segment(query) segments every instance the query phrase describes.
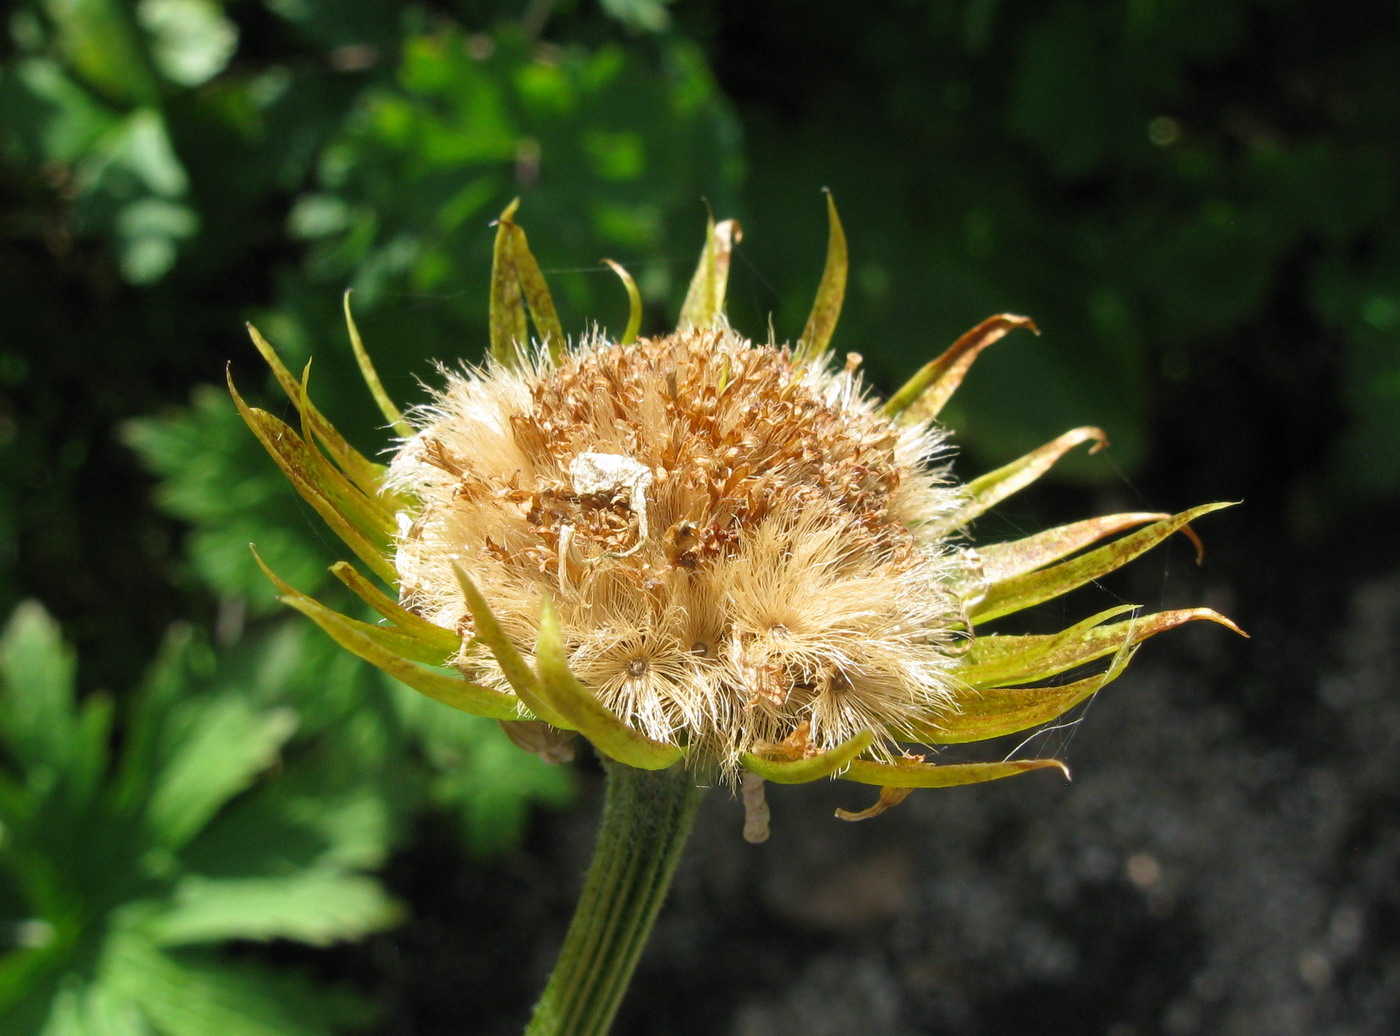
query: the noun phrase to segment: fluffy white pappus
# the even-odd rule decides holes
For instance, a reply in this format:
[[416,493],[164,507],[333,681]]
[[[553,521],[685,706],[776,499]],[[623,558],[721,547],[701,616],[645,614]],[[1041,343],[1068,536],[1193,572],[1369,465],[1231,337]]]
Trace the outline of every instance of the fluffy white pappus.
[[[479,588],[508,637],[529,658],[546,598],[555,603],[574,675],[637,731],[657,740],[691,746],[691,755],[733,778],[740,754],[799,735],[818,751],[872,730],[885,757],[896,756],[895,736],[952,711],[966,565],[944,540],[964,499],[940,462],[948,451],[939,428],[896,425],[880,413],[853,372],[794,365],[790,353],[722,330],[688,331],[623,347],[592,336],[555,362],[537,350],[523,364],[452,371],[432,401],[409,415],[419,430],[390,462],[390,484],[420,502],[396,544],[403,603],[426,619],[469,636],[473,629],[453,567],[460,565]],[[509,686],[489,650],[470,642],[456,662],[476,682],[505,689]]]

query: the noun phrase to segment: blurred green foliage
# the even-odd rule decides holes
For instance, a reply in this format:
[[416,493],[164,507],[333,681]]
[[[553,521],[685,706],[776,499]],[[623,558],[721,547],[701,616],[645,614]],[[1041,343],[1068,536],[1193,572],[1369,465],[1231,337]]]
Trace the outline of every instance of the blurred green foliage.
[[242,642],[236,651],[213,652],[188,628],[173,631],[146,680],[116,708],[105,692],[75,699],[73,658],[54,623],[36,604],[21,604],[0,640],[0,754],[10,765],[0,769],[0,908],[10,952],[0,958],[0,1015],[7,1033],[327,1033],[371,1016],[366,1003],[278,968],[216,952],[221,942],[285,940],[318,945],[359,937],[397,922],[400,913],[371,873],[406,831],[408,819],[431,802],[458,815],[468,846],[487,854],[516,843],[532,802],[562,803],[569,793],[565,773],[513,748],[490,721],[446,711],[401,686],[387,686],[300,624],[285,624]]
[[[889,390],[968,326],[994,311],[1028,312],[1046,334],[1014,337],[988,354],[948,412],[959,441],[978,467],[1002,462],[1077,423],[1106,427],[1116,468],[1072,458],[1061,475],[1101,479],[1170,449],[1148,437],[1159,398],[1210,390],[1209,372],[1277,400],[1282,494],[1319,525],[1400,492],[1400,106],[1391,82],[1398,44],[1394,9],[1375,0],[1336,9],[1266,0],[898,2],[861,8],[810,3],[488,0],[21,0],[5,18],[0,69],[0,614],[15,614],[4,639],[0,858],[10,877],[0,895],[0,1028],[22,1032],[328,1031],[370,1017],[356,1000],[286,973],[274,981],[251,941],[352,939],[392,921],[394,908],[372,873],[429,812],[451,819],[467,852],[495,854],[519,843],[534,806],[568,802],[568,775],[512,748],[491,723],[452,713],[364,671],[306,623],[281,614],[246,545],[304,591],[337,594],[325,566],[339,554],[239,420],[219,383],[226,362],[251,398],[267,378],[239,327],[252,318],[295,368],[310,359],[317,400],[367,454],[389,445],[345,343],[339,296],[345,288],[392,397],[412,404],[438,362],[477,361],[483,352],[492,219],[513,196],[571,333],[623,325],[627,303],[602,255],[629,267],[650,306],[644,331],[668,327],[699,248],[706,206],[746,226],[731,278],[730,313],[741,330],[792,338],[805,320],[825,252],[820,186],[832,187],[852,244],[852,281],[835,348],[862,352],[873,381]],[[1288,413],[1318,413],[1335,435],[1315,444],[1288,438]],[[54,623],[25,597],[41,598],[79,649],[75,664]],[[200,1010],[238,1013],[242,1030]]]
[[[269,707],[219,671],[186,630],[173,634],[144,684],[123,703],[121,749],[112,750],[114,701],[103,694],[75,700],[73,661],[51,619],[35,604],[19,607],[0,640],[0,742],[10,763],[0,774],[0,865],[6,874],[0,892],[14,950],[0,961],[0,1014],[9,1033],[328,1033],[365,1014],[365,1004],[284,971],[219,955],[213,948],[227,940],[287,939],[316,944],[358,937],[394,922],[396,909],[366,870],[381,864],[389,843],[391,796],[376,793],[372,777],[320,750],[282,760],[299,718],[287,707]],[[280,759],[285,765],[274,779],[257,779]]]

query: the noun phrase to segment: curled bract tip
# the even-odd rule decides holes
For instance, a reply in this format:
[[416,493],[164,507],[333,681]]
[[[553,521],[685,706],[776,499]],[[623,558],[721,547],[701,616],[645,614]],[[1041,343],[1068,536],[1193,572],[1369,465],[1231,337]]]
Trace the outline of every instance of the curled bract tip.
[[843,743],[825,751],[797,758],[785,758],[755,753],[744,753],[739,760],[745,769],[771,782],[782,784],[802,783],[838,774],[874,743],[874,732],[864,731]]
[[628,345],[636,340],[640,327],[642,315],[642,302],[639,290],[635,281],[627,270],[620,264],[609,258],[603,258],[601,262],[611,268],[623,283],[629,302],[629,319],[623,334],[619,339],[619,344]]

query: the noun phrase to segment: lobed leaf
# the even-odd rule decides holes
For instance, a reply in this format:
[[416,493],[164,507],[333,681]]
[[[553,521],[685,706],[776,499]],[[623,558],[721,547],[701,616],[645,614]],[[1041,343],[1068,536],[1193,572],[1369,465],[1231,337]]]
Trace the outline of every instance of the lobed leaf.
[[271,968],[251,961],[222,958],[193,948],[172,952],[157,947],[139,933],[126,931],[110,941],[99,984],[89,986],[89,997],[99,994],[115,1003],[123,1022],[140,1018],[139,1028],[128,1029],[107,1024],[80,1023],[79,1027],[52,1030],[67,1033],[138,1034],[146,1036],[153,1032],[175,1036],[325,1036],[363,1028],[370,1018],[366,1005],[355,996],[318,987],[286,967]]
[[0,638],[0,736],[13,756],[27,770],[64,768],[70,757],[79,720],[74,698],[76,660],[71,649],[63,641],[60,628],[39,603],[27,600],[16,607]]
[[836,774],[873,744],[874,734],[866,730],[843,743],[809,758],[790,760],[767,758],[754,753],[745,753],[740,758],[744,767],[756,775],[774,783],[785,784],[803,783]]
[[539,691],[553,709],[567,719],[569,728],[576,729],[605,754],[623,764],[645,770],[665,769],[682,759],[683,749],[679,746],[658,742],[639,734],[599,701],[570,671],[557,615],[551,602],[546,600],[541,610],[539,638],[536,647],[536,664],[540,678]]
[[151,829],[166,848],[178,848],[190,840],[228,800],[248,786],[259,773],[273,763],[297,725],[295,713],[285,709],[266,711],[236,697],[201,702],[189,714],[190,722],[155,776],[144,814]]
[[826,261],[813,306],[795,351],[794,361],[800,365],[815,362],[826,354],[841,312],[846,286],[849,264],[847,243],[831,191],[826,189],[829,231]]
[[1213,511],[1233,505],[1224,501],[1195,507],[1096,549],[1048,568],[1020,575],[992,585],[984,598],[970,609],[969,618],[975,622],[983,622],[1024,609],[1061,595],[1120,567],[1153,547],[1195,519]]
[[189,875],[178,883],[163,910],[142,926],[158,946],[176,946],[235,939],[256,940],[287,939],[322,946],[390,927],[401,914],[380,883],[367,876],[324,868],[314,868],[276,876],[217,878]]
[[982,350],[1004,337],[1011,330],[1024,327],[1039,335],[1039,330],[1030,318],[1009,314],[1001,314],[986,319],[964,334],[940,356],[928,363],[891,396],[883,408],[886,416],[899,419],[900,423],[911,424],[935,419],[962,381],[970,367]]

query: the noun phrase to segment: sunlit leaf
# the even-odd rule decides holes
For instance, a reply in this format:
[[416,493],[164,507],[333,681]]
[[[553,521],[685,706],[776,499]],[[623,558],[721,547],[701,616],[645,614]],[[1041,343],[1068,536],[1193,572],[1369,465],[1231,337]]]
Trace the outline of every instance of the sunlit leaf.
[[1114,681],[1125,669],[1135,649],[1130,639],[1122,638],[1115,648],[1119,653],[1106,671],[1091,677],[1056,686],[1019,688],[997,687],[983,689],[965,700],[960,711],[921,730],[908,732],[909,739],[932,744],[952,744],[979,741],[1027,730],[1055,719]]
[[452,676],[417,665],[385,646],[349,619],[305,596],[287,596],[284,601],[314,621],[344,648],[415,690],[445,705],[478,715],[501,719],[515,718],[518,714],[514,699],[500,692],[470,684],[459,676]]
[[619,344],[630,344],[636,339],[642,319],[642,302],[638,288],[634,279],[620,264],[606,258],[601,261],[612,269],[622,281],[629,300],[629,316],[624,332],[618,339]]
[[238,393],[230,377],[228,384],[240,414],[300,494],[367,567],[389,583],[395,582],[396,573],[385,555],[392,530],[352,509],[342,510],[335,496],[337,490],[323,479],[324,471],[310,447],[287,425],[261,409],[249,407]]
[[303,420],[309,423],[314,433],[347,476],[365,495],[384,495],[383,482],[384,467],[369,460],[348,443],[302,391],[302,385],[285,366],[273,348],[255,327],[248,323],[246,328],[255,346],[270,368],[283,391],[303,415]]
[[237,939],[262,940],[285,938],[317,946],[360,937],[393,924],[399,919],[400,912],[378,882],[365,876],[328,869],[310,869],[275,877],[207,878],[193,874],[178,883],[158,914],[142,927],[158,946],[175,946]]
[[522,351],[529,348],[527,317],[534,322],[541,343],[552,357],[558,359],[562,354],[566,341],[552,298],[537,261],[529,249],[525,233],[513,220],[519,204],[516,198],[497,219],[498,228],[494,252],[490,297],[491,301],[490,330],[492,355],[498,363],[513,364]]
[[454,570],[473,620],[475,637],[491,651],[507,680],[521,701],[533,714],[551,725],[566,729],[575,729],[566,718],[556,711],[548,700],[539,693],[539,679],[499,624],[488,603],[462,568],[454,564]]
[[296,715],[289,710],[265,711],[237,699],[219,699],[190,710],[179,740],[153,783],[145,815],[148,824],[166,847],[179,847],[188,841],[229,799],[250,785],[254,778],[277,758],[279,752],[296,727]]
[[63,642],[58,626],[37,602],[24,602],[16,608],[0,638],[0,733],[7,747],[28,770],[63,767],[73,746],[78,719],[73,695],[77,664],[72,652]]
[[430,664],[440,664],[458,651],[461,646],[461,638],[455,633],[437,626],[404,608],[377,588],[348,563],[341,561],[331,566],[331,572],[367,604],[394,624],[400,634],[418,641],[435,654],[437,661]]

